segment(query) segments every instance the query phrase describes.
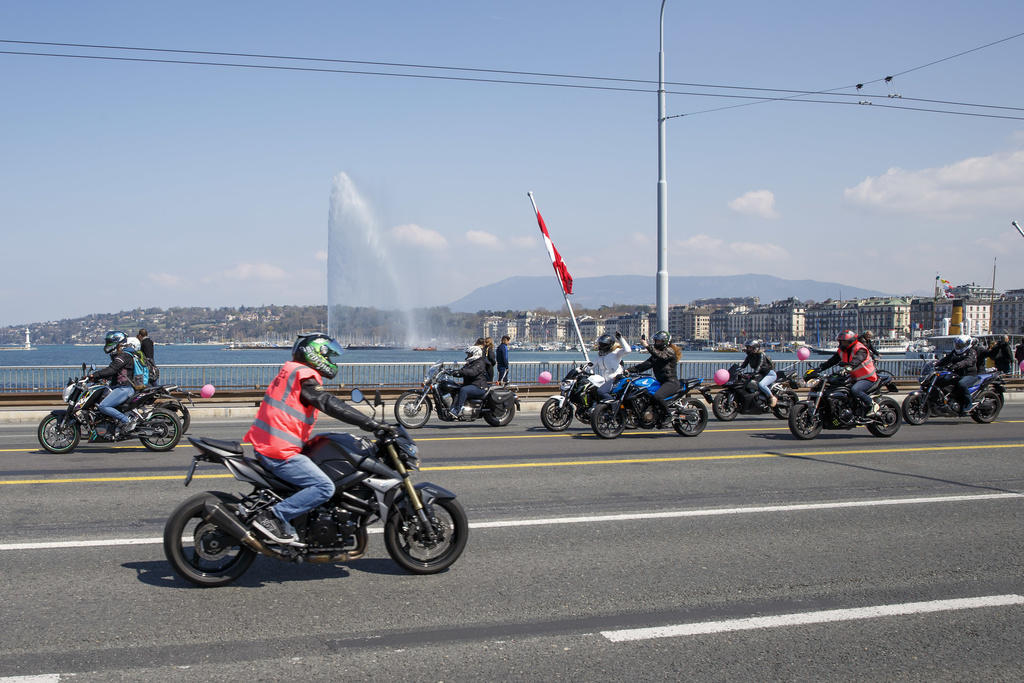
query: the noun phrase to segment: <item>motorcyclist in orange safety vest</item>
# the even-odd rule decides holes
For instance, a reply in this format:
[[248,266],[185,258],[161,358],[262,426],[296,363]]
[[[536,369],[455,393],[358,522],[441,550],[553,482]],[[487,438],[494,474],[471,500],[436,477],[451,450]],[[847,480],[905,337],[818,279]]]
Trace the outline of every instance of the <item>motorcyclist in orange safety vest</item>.
[[819,366],[820,371],[841,363],[847,368],[853,381],[850,390],[851,395],[860,403],[865,415],[875,415],[878,411],[878,407],[866,392],[878,379],[873,360],[868,348],[858,340],[857,333],[847,330],[838,335],[837,340],[839,345],[837,351],[828,359]]
[[393,435],[395,429],[377,422],[326,391],[322,385],[323,378],[333,379],[338,372],[337,357],[343,352],[338,343],[323,333],[300,335],[293,346],[291,361],[285,363],[267,389],[252,426],[244,437],[252,444],[261,464],[276,476],[299,487],[299,491],[259,514],[253,523],[253,527],[278,544],[298,544],[298,537],[290,521],[330,499],[335,490],[334,482],[309,458],[300,452],[311,435],[319,410],[337,419],[381,435],[382,431]]

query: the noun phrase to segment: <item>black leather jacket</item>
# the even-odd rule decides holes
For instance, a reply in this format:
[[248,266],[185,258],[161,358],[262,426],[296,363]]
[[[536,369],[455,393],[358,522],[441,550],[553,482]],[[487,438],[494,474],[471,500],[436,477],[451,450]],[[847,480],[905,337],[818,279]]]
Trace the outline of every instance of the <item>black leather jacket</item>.
[[661,383],[677,379],[677,372],[676,368],[678,361],[674,347],[669,345],[660,350],[652,344],[647,346],[647,351],[651,354],[648,359],[630,368],[630,372],[641,372],[652,368],[654,377]]
[[326,391],[322,385],[314,378],[308,378],[301,383],[300,400],[304,405],[316,408],[329,416],[344,422],[355,425],[367,431],[374,431],[384,426],[369,417],[363,414],[335,396]]

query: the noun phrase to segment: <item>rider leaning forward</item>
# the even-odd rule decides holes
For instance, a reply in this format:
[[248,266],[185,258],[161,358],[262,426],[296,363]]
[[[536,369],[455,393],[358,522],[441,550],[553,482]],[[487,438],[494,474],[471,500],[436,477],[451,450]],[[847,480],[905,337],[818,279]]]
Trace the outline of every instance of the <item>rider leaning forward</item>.
[[292,349],[293,360],[285,363],[268,387],[253,424],[244,438],[253,445],[260,463],[278,477],[302,489],[261,513],[252,525],[276,543],[293,544],[299,541],[290,521],[330,499],[336,489],[333,481],[309,458],[300,452],[311,435],[319,411],[382,437],[394,434],[393,428],[375,421],[326,391],[322,385],[323,378],[333,379],[338,372],[337,357],[343,352],[338,343],[323,333],[299,335]]
[[98,405],[99,411],[117,422],[115,438],[132,432],[137,423],[137,417],[133,415],[125,415],[116,408],[130,399],[136,393],[133,385],[134,373],[134,361],[124,349],[129,337],[122,331],[108,331],[105,336],[104,345],[104,352],[110,355],[110,364],[105,368],[90,373],[86,379],[91,380],[109,380],[109,392]]
[[850,368],[850,376],[854,380],[850,390],[851,395],[858,400],[867,415],[875,415],[878,411],[878,407],[867,393],[867,389],[878,380],[873,359],[868,349],[857,337],[853,331],[848,330],[839,334],[837,338],[839,346],[835,353],[818,367],[820,371],[841,363]]

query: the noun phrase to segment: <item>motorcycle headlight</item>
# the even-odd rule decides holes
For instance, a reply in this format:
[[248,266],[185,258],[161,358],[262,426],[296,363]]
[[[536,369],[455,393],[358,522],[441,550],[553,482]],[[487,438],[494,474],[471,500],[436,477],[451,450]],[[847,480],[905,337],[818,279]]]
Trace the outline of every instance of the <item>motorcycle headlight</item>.
[[565,391],[569,391],[575,382],[572,380],[562,380],[560,384],[560,390]]
[[75,389],[75,384],[70,384],[63,390],[62,395],[62,399],[64,402],[68,402],[72,393]]

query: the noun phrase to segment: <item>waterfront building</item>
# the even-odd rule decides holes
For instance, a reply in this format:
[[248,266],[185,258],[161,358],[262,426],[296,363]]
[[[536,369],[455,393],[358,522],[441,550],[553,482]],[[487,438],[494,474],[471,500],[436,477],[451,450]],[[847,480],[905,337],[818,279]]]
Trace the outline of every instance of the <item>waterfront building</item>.
[[1024,289],[1013,289],[1007,291],[1001,298],[992,304],[992,320],[991,329],[993,334],[1017,334],[1024,333]]
[[598,337],[605,333],[605,321],[599,318],[595,318],[588,315],[578,318],[577,323],[580,329],[580,333],[584,341],[588,344],[595,342]]
[[605,331],[614,334],[617,330],[632,344],[642,336],[650,337],[651,329],[649,315],[647,311],[642,311],[605,319]]
[[796,298],[791,297],[787,299],[773,302],[769,307],[769,314],[768,329],[763,338],[772,341],[788,341],[803,340],[805,336],[806,314],[806,307],[804,303]]
[[838,334],[846,330],[860,331],[859,311],[856,301],[840,301],[831,299],[820,303],[813,303],[808,305],[805,312],[805,329],[804,340],[813,345],[831,347]]
[[898,297],[872,297],[857,301],[858,315],[858,327],[854,330],[859,333],[870,329],[878,339],[904,339],[910,337],[911,303],[909,299]]
[[710,310],[686,305],[676,305],[669,308],[669,331],[674,339],[693,341],[710,341]]

